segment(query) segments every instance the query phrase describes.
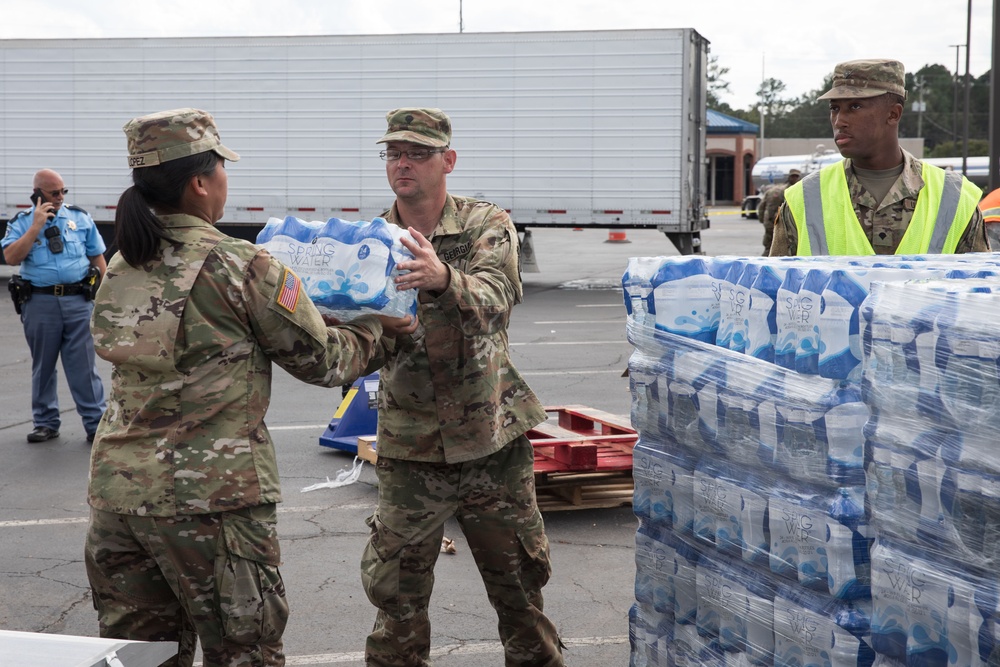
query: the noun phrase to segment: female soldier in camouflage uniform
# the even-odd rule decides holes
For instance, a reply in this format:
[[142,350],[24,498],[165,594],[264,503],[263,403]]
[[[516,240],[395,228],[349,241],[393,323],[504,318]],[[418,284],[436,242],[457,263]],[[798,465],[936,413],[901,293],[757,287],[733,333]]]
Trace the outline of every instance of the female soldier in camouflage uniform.
[[93,331],[98,355],[114,364],[111,397],[93,447],[89,496],[92,513],[86,548],[86,563],[103,638],[180,641],[179,665],[192,665],[197,637],[201,643],[205,666],[283,665],[282,638],[288,611],[278,566],[280,559],[275,517],[280,488],[273,443],[263,420],[269,402],[272,361],[305,382],[332,387],[354,381],[372,357],[383,328],[379,317],[367,316],[330,328],[305,294],[296,275],[256,245],[226,236],[213,226],[223,215],[228,183],[223,161],[240,157],[222,145],[212,116],[197,109],[176,109],[130,120],[125,126],[134,185],[123,193],[116,209],[116,253],[95,301]]

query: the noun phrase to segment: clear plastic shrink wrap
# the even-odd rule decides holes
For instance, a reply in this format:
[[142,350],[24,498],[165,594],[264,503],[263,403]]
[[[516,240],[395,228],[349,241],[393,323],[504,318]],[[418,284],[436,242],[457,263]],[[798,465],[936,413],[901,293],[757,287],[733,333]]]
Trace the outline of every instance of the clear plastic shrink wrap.
[[256,242],[294,271],[302,282],[303,290],[320,311],[345,322],[366,312],[398,317],[416,313],[416,290],[396,291],[394,279],[398,274],[397,263],[413,258],[412,253],[400,243],[400,238],[409,236],[408,232],[379,218],[354,222],[331,218],[325,222],[306,221],[288,215],[285,219],[271,218],[258,235]]
[[991,455],[1000,420],[1000,339],[986,323],[1000,321],[1000,255],[930,257],[811,258],[663,257],[632,259],[623,277],[628,336],[635,349],[629,364],[633,423],[640,435],[634,451],[636,535],[636,602],[629,615],[632,666],[725,665],[860,667],[883,665],[956,666],[989,664],[1000,620],[996,575],[1000,545],[1000,456]]

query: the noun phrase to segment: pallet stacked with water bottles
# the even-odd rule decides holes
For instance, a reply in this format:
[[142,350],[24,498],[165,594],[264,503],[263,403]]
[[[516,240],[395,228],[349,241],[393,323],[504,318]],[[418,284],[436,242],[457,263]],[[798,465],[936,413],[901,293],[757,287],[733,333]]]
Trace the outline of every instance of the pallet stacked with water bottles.
[[1000,423],[1000,337],[992,323],[1000,321],[1000,255],[979,254],[947,257],[794,258],[682,257],[632,258],[622,279],[630,340],[636,349],[629,363],[633,424],[640,435],[632,458],[637,518],[635,603],[629,614],[632,666],[757,665],[768,667],[979,666],[1000,655],[997,567],[1000,560],[1000,457],[993,455],[992,441]]

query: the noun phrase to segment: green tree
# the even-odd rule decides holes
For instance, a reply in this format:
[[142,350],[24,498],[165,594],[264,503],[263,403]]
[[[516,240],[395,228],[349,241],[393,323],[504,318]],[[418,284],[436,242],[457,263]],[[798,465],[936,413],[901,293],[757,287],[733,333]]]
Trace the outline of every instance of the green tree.
[[769,133],[771,137],[793,138],[797,137],[810,138],[827,136],[831,134],[828,102],[816,99],[824,92],[829,89],[832,84],[832,73],[823,82],[819,88],[800,97],[788,101],[786,105],[786,111],[771,122]]
[[730,83],[723,78],[731,71],[727,67],[723,67],[719,64],[717,56],[709,55],[707,71],[707,104],[709,108],[725,113],[731,113],[732,109],[729,104],[721,101],[720,94],[727,93],[731,93],[730,87]]
[[[991,91],[990,84],[990,71],[973,80],[970,92],[970,119],[969,123],[970,149],[970,155],[974,155],[971,151],[971,143],[973,139],[982,139],[988,142],[989,132],[989,115]],[[988,155],[988,148],[986,152],[974,153],[978,155]]]
[[[945,65],[928,64],[906,76],[905,84],[908,92],[899,129],[900,136],[905,138],[920,137],[924,139],[926,154],[934,156],[958,156],[962,155],[965,130],[965,89],[964,74],[955,75]],[[765,108],[766,136],[778,138],[810,138],[832,136],[828,102],[816,98],[832,87],[832,73],[826,76],[819,87],[798,98],[784,99],[785,84],[774,78],[765,79],[758,89],[756,102],[744,109],[733,109],[719,99],[721,94],[730,92],[728,81],[724,80],[730,69],[721,66],[716,57],[710,56],[708,67],[709,90],[708,94],[709,106],[729,115],[760,124],[760,106]],[[978,77],[970,77],[969,98],[969,156],[988,154],[990,91],[990,71]]]
[[[941,157],[960,157],[963,153],[963,144],[961,140],[957,142],[952,142],[951,140],[937,144],[932,150],[925,150],[926,157],[938,158]],[[989,154],[989,145],[987,140],[981,139],[970,139],[969,144],[968,151],[968,156],[984,156]]]
[[757,89],[757,99],[759,100],[758,113],[758,123],[760,116],[760,112],[762,109],[767,122],[772,122],[779,119],[788,110],[789,102],[781,97],[781,93],[786,90],[786,86],[782,81],[772,78],[766,78]]
[[[924,139],[926,149],[930,149],[943,142],[953,140],[954,96],[955,86],[952,74],[943,65],[926,65],[906,78],[907,98],[904,104],[904,112],[900,122],[899,136],[913,138],[920,137]],[[961,131],[960,123],[957,130]]]

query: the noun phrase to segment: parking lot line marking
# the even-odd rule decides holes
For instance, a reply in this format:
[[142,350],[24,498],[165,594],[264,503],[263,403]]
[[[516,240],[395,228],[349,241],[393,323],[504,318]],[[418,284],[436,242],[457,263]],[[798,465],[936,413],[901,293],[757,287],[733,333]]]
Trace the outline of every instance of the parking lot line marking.
[[[502,654],[503,650],[498,640],[489,642],[474,642],[458,644],[453,644],[432,648],[430,652],[430,657],[435,658],[458,655]],[[302,656],[286,656],[285,664],[289,666],[338,664],[339,663],[356,663],[364,660],[364,652],[343,652]],[[627,636],[560,638],[567,647],[604,646],[625,644],[628,640]],[[196,661],[195,666],[199,666],[203,664]]]
[[[72,518],[25,520],[0,521],[0,528],[9,528],[60,525],[85,524],[89,522],[89,517],[74,517]],[[332,504],[328,506],[283,507],[279,505],[277,513],[310,513],[334,510],[372,509],[374,505],[367,503],[355,503],[353,504]]]
[[0,521],[0,528],[15,527],[26,527],[33,526],[56,525],[81,524],[89,522],[89,517],[78,517],[76,518],[52,519],[26,520],[18,521]]
[[606,341],[556,341],[534,342],[510,343],[509,347],[532,346],[576,345],[595,345],[618,344],[627,343],[627,341],[623,339],[622,340]]
[[608,320],[591,321],[583,320],[573,320],[551,321],[537,321],[532,324],[538,325],[579,325],[584,324],[588,325],[595,324],[612,324],[620,326],[622,322],[616,319],[612,319]]
[[610,373],[620,375],[624,371],[621,369],[601,369],[597,370],[560,371],[534,371],[522,372],[519,374],[526,377],[531,376],[547,376],[570,375],[584,375]]

